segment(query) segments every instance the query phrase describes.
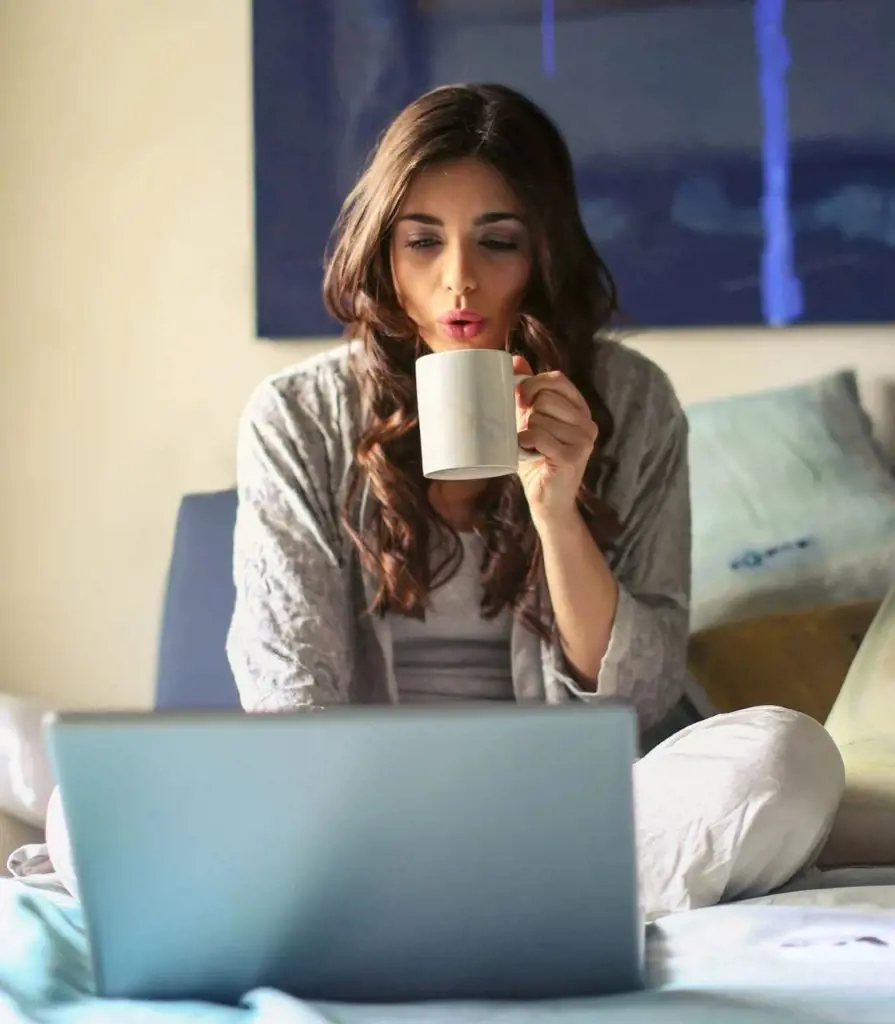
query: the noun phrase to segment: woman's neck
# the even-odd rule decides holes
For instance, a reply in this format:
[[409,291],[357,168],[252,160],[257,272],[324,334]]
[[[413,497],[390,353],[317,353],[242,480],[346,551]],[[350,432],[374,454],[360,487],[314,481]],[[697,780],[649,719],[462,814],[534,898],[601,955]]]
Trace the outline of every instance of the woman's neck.
[[472,530],[475,524],[475,500],[486,486],[486,481],[435,481],[429,485],[428,494],[430,505],[456,530],[462,532]]

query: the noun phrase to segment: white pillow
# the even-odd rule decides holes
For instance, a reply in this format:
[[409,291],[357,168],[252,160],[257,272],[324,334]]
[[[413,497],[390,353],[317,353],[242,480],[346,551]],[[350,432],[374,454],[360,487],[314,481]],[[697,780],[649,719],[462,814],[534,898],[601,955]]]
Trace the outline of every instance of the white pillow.
[[688,406],[693,556],[691,627],[695,631],[724,622],[865,599],[881,599],[895,581],[895,478],[873,439],[870,422],[860,402],[854,372],[844,371],[796,386],[775,389]]
[[42,828],[53,787],[52,769],[46,751],[42,727],[42,716],[50,709],[32,700],[0,694],[0,811],[35,827]]

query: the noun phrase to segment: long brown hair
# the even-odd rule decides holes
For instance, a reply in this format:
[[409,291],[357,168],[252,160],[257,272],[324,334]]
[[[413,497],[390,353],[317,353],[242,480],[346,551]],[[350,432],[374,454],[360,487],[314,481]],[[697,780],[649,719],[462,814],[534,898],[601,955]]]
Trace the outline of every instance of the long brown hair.
[[[615,513],[598,497],[608,466],[600,451],[613,432],[612,416],[591,382],[600,336],[618,310],[615,284],[587,235],[579,214],[571,157],[558,128],[532,101],[506,86],[487,84],[438,87],[415,100],[396,117],[375,149],[370,162],[346,200],[336,225],[324,282],[324,297],[329,312],[346,327],[346,334],[363,342],[363,361],[355,364],[367,416],[356,451],[356,469],[342,519],[366,569],[378,581],[373,610],[424,617],[430,590],[451,576],[463,557],[458,535],[430,504],[422,471],[414,370],[415,359],[428,350],[398,302],[390,268],[390,232],[413,176],[430,165],[475,158],[497,169],[523,205],[535,255],[531,278],[507,348],[526,357],[535,372],[562,370],[584,395],[599,430],[598,446],[588,465],[578,503],[594,538],[605,549],[619,529]],[[516,476],[491,480],[476,500],[476,531],[484,541],[482,613],[491,618],[508,605],[543,636],[550,630],[536,610],[536,592],[541,566],[541,550],[520,483]],[[359,523],[351,510],[365,481],[374,499],[370,520]],[[438,531],[448,539],[448,555],[433,567],[429,543]]]

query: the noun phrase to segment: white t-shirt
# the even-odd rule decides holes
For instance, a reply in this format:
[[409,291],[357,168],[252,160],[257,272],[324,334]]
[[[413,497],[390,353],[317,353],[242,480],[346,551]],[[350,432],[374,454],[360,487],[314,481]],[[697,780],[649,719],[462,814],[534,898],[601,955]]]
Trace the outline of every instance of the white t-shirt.
[[395,614],[390,617],[394,648],[394,669],[400,701],[408,703],[514,699],[510,657],[512,613],[506,608],[495,619],[485,619],[481,612],[482,591],[480,569],[483,554],[482,541],[473,534],[460,534],[463,547],[463,560],[456,574],[446,583],[430,592],[430,610],[422,621]]

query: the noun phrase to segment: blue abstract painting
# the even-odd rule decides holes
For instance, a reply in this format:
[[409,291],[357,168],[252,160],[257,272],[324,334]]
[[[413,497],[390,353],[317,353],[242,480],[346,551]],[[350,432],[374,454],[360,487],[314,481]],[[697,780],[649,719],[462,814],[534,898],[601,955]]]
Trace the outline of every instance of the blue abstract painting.
[[340,205],[385,125],[407,102],[436,84],[465,81],[500,81],[526,92],[556,120],[570,145],[576,169],[582,213],[590,235],[618,281],[626,322],[642,326],[725,325],[895,321],[895,0],[254,0],[253,15],[257,333],[270,339],[333,334],[336,328],[323,309],[320,293],[325,245]]

